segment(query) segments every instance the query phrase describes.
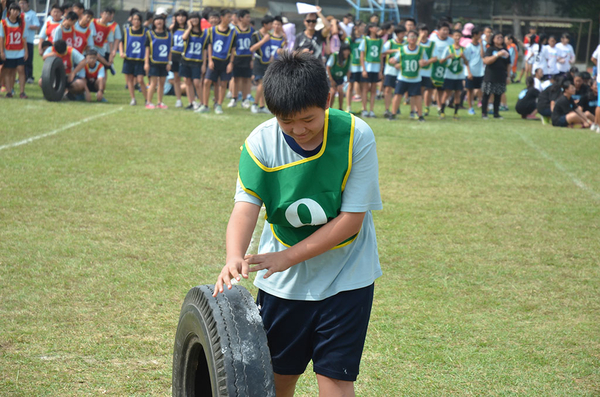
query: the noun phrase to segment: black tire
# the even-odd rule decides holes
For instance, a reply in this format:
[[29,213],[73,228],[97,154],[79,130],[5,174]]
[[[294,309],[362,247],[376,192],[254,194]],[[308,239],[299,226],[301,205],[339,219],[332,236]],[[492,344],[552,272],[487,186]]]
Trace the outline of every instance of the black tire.
[[205,285],[192,288],[188,293],[183,303],[176,333],[173,360],[172,383],[172,396],[255,397],[275,397],[274,377],[266,335],[260,315],[251,294],[243,287],[236,285],[216,297],[212,297],[214,286]]
[[42,89],[45,99],[49,101],[61,101],[64,95],[64,93],[67,87],[67,77],[65,71],[64,65],[61,59],[57,57],[49,57],[44,62],[41,78],[42,82]]

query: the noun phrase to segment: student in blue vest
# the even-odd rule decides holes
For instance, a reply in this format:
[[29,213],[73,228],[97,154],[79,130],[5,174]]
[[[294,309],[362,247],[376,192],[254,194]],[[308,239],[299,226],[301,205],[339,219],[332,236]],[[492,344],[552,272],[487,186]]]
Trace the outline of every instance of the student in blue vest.
[[[202,93],[202,77],[206,69],[206,40],[209,31],[201,29],[201,19],[200,14],[196,12],[192,12],[189,16],[188,25],[186,30],[183,35],[184,47],[180,69],[180,75],[185,78],[186,90],[186,94],[188,98],[188,106],[184,109],[189,110],[195,110],[200,109]],[[195,101],[196,95],[200,101]]]
[[142,23],[142,13],[136,12],[130,18],[131,23],[125,30],[124,41],[119,43],[119,48],[120,56],[124,59],[123,64],[122,72],[125,76],[131,100],[130,105],[134,107],[137,103],[135,96],[135,88],[136,82],[140,85],[145,102],[147,97],[147,90],[144,81],[145,72],[144,67],[145,52],[146,30]]
[[[172,35],[166,28],[164,15],[156,14],[153,20],[152,29],[147,32],[145,44],[145,64],[144,68],[150,79],[150,85],[147,94],[147,98],[146,109],[152,109],[158,108],[163,109],[169,108],[162,102],[165,81],[172,64],[171,59]],[[152,103],[153,94],[157,89],[158,103],[156,106]]]
[[242,108],[246,109],[250,108],[251,104],[249,97],[251,96],[252,60],[253,55],[250,49],[252,36],[255,30],[251,23],[251,18],[248,10],[240,10],[237,15],[238,19],[238,23],[235,29],[237,37],[236,44],[236,52],[233,70],[233,84],[232,91],[233,95],[228,107],[235,107],[237,104],[237,96],[240,91],[242,94]]
[[172,63],[171,70],[174,75],[174,85],[173,83],[176,99],[175,108],[182,107],[181,95],[181,81],[179,73],[181,57],[184,47],[184,42],[182,37],[187,27],[188,14],[185,10],[181,9],[174,14],[173,22],[169,30],[171,31],[173,39],[173,45],[171,50],[172,56]]
[[232,15],[230,10],[223,9],[220,13],[221,17],[220,23],[209,30],[210,33],[207,39],[207,51],[208,67],[204,81],[203,94],[203,99],[204,105],[200,108],[200,112],[204,113],[209,111],[208,106],[211,86],[214,82],[216,99],[215,110],[215,114],[223,114],[222,104],[227,91],[227,84],[232,79],[233,63],[235,59],[236,35],[235,29],[231,29],[229,25]]
[[[298,380],[312,359],[321,396],[353,396],[372,305],[375,279],[381,276],[376,237],[371,211],[382,209],[378,180],[378,162],[373,131],[364,121],[346,112],[328,108],[330,94],[327,74],[322,61],[305,52],[284,53],[269,66],[264,77],[264,94],[267,105],[275,117],[256,127],[243,144],[234,206],[227,229],[227,261],[215,284],[214,296],[230,287],[233,281],[248,277],[250,272],[257,272],[254,284],[259,288],[257,301],[266,331],[275,375],[276,395],[292,397]],[[245,255],[263,202],[266,208],[267,218],[256,255]],[[279,189],[283,182],[287,189]]]
[[265,103],[263,93],[263,86],[262,81],[268,67],[273,62],[273,57],[271,53],[271,38],[270,33],[273,23],[273,17],[269,15],[265,15],[261,21],[261,28],[254,33],[252,37],[250,50],[254,53],[253,68],[253,72],[254,80],[257,84],[254,104],[251,105],[251,112],[255,114],[260,113],[270,114],[269,110],[265,107]]

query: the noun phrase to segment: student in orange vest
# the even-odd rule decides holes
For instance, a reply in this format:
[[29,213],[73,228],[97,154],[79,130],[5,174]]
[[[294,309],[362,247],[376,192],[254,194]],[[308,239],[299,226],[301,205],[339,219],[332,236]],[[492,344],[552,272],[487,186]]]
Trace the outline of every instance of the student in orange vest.
[[54,4],[51,8],[50,15],[47,19],[43,24],[40,31],[39,36],[39,42],[38,47],[39,55],[42,56],[43,52],[41,45],[45,40],[49,41],[53,44],[53,30],[57,28],[61,23],[61,19],[63,15],[61,8],[58,4]]
[[[98,53],[98,60],[106,67],[110,67],[112,64],[110,60],[110,56],[114,42],[114,30],[111,26],[110,22],[112,13],[112,8],[108,7],[103,10],[100,18],[94,19],[92,23],[96,33],[94,37],[94,43],[95,49]],[[105,53],[104,47],[108,42],[109,51]]]
[[[68,46],[64,40],[57,40],[53,45],[45,50],[43,57],[44,60],[51,57],[56,57],[61,58],[65,67],[65,71],[67,75],[67,86],[68,94],[78,95],[84,92],[86,84],[84,66],[85,68],[85,58],[79,51]],[[38,82],[41,87],[42,82],[41,77]]]
[[87,49],[93,49],[94,45],[94,41],[95,31],[92,25],[94,15],[93,11],[89,10],[85,10],[79,18],[74,27],[75,36],[74,43],[73,47],[83,54]]
[[3,73],[7,92],[6,97],[13,98],[13,89],[15,82],[17,71],[21,77],[19,82],[20,88],[20,98],[25,99],[27,98],[24,90],[25,86],[25,78],[24,67],[25,61],[28,57],[28,49],[25,42],[24,31],[25,33],[25,21],[21,13],[21,9],[17,3],[12,3],[9,7],[7,13],[7,17],[1,21],[0,27],[0,59],[4,60]]
[[98,61],[98,54],[96,50],[92,49],[86,52],[85,63],[84,67],[86,83],[84,96],[87,102],[91,102],[91,92],[95,92],[97,101],[100,102],[108,102],[103,96],[106,84],[106,75],[104,66]]
[[66,14],[61,23],[58,27],[53,30],[52,37],[52,41],[54,42],[61,39],[67,43],[67,46],[74,47],[75,37],[75,31],[74,26],[78,20],[78,17],[76,13],[72,11]]

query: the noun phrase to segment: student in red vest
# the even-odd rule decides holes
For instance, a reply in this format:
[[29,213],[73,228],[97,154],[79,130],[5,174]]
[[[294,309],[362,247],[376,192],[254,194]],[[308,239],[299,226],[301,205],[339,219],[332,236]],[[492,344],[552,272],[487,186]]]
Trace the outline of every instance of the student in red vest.
[[13,98],[13,89],[15,82],[17,71],[21,77],[19,82],[20,88],[20,98],[26,99],[27,97],[24,90],[25,86],[25,78],[24,67],[25,61],[28,57],[28,49],[24,38],[25,26],[25,21],[21,13],[21,9],[17,3],[12,3],[9,7],[7,13],[7,17],[1,21],[0,28],[0,59],[5,62],[2,70],[5,79],[4,83],[7,91],[6,98]]
[[74,26],[78,20],[78,16],[75,12],[71,11],[64,17],[62,22],[57,28],[53,30],[52,36],[53,42],[63,39],[67,44],[67,46],[73,47],[75,40],[75,31]]
[[44,23],[41,28],[39,35],[39,41],[38,48],[40,56],[44,54],[41,45],[43,42],[47,40],[53,43],[53,30],[57,28],[61,23],[61,19],[63,14],[59,4],[55,4],[51,6],[50,16]]
[[[110,60],[110,56],[114,42],[114,30],[111,25],[112,8],[108,7],[103,10],[100,18],[94,19],[92,23],[96,33],[94,37],[94,45],[95,49],[98,53],[98,60],[106,67],[110,67],[112,64]],[[105,52],[104,48],[106,43],[108,43],[109,51]]]
[[91,92],[95,92],[97,101],[100,102],[108,102],[103,96],[106,83],[106,75],[104,66],[98,61],[98,54],[96,50],[92,49],[86,52],[85,63],[85,67],[84,65],[86,83],[84,96],[87,102],[91,102]]
[[75,36],[74,43],[73,47],[83,54],[87,49],[93,49],[94,45],[94,41],[95,31],[91,23],[94,19],[94,15],[93,11],[89,10],[85,10],[79,18],[77,22],[74,27]]
[[[65,71],[67,75],[67,89],[69,94],[77,95],[84,92],[86,84],[84,66],[85,68],[85,58],[79,51],[68,46],[64,40],[57,40],[53,45],[45,50],[43,57],[44,60],[51,57],[56,57],[61,58],[65,67]],[[38,83],[41,87],[42,82],[41,77]]]

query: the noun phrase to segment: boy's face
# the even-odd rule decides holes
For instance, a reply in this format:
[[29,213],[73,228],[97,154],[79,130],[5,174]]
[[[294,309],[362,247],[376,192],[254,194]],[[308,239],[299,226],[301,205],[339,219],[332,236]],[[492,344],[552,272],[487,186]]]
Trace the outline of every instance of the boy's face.
[[209,16],[209,22],[212,26],[216,26],[220,22],[220,18],[217,16]]
[[489,41],[489,39],[492,33],[492,30],[489,28],[485,28],[484,33],[484,34]]
[[274,21],[272,25],[274,31],[279,33],[280,32],[282,31],[282,26],[281,22],[277,21]]
[[51,10],[51,15],[54,21],[56,21],[60,20],[62,16],[62,12],[60,9],[56,8],[55,8]]
[[481,37],[481,33],[472,33],[472,40],[478,41],[480,38]]
[[223,25],[229,25],[229,24],[231,21],[231,13],[226,13],[228,14],[223,15],[220,23]]
[[270,31],[272,29],[273,25],[272,21],[267,24],[263,25],[263,27],[265,30]]
[[72,28],[75,23],[76,22],[69,19],[65,19],[64,21],[63,19],[63,26],[68,29]]
[[400,43],[404,40],[404,38],[406,35],[406,33],[404,32],[402,32],[396,35],[396,40],[399,44]]
[[97,56],[95,55],[89,55],[87,56],[86,57],[86,61],[88,65],[92,67],[96,65],[97,61]]
[[561,37],[561,42],[564,46],[565,45],[569,44],[570,41],[568,37]]
[[536,78],[541,79],[543,76],[543,70],[541,68],[537,68],[539,69],[536,69],[535,73],[535,77],[538,77]]
[[[301,111],[291,116],[284,118],[277,117],[277,120],[283,132],[294,139],[303,149],[308,150],[314,149],[323,142],[324,121],[325,115],[325,109],[315,106]],[[329,96],[327,102],[329,104]]]
[[417,35],[413,33],[409,33],[407,37],[407,39],[408,43],[412,46],[416,45],[417,41]]
[[244,25],[244,26],[248,26],[249,25],[251,21],[251,17],[250,14],[246,14],[244,17],[240,18],[239,19],[240,23]]
[[19,4],[20,7],[23,12],[25,12],[29,11],[29,3],[25,1],[20,1]]
[[556,44],[556,39],[554,37],[550,37],[548,41],[548,44],[552,47],[554,47]]
[[429,35],[429,31],[427,30],[419,30],[419,33],[422,37],[422,42],[426,42],[428,39]]
[[449,31],[448,27],[443,26],[445,27],[440,28],[438,33],[439,33],[438,35],[441,40],[443,40],[447,39],[448,35],[449,35]]
[[576,89],[579,90],[583,84],[583,80],[580,76],[576,76],[573,81]]
[[462,36],[460,32],[454,32],[453,35],[453,37],[455,44],[459,44],[460,40]]
[[413,30],[415,29],[415,25],[414,22],[410,21],[406,21],[405,26],[406,30],[408,31]]
[[75,7],[74,5],[73,10],[78,16],[81,16],[85,10],[76,6]]
[[84,27],[89,25],[89,24],[91,21],[92,17],[88,14],[84,15],[83,15],[80,20],[80,25]]

